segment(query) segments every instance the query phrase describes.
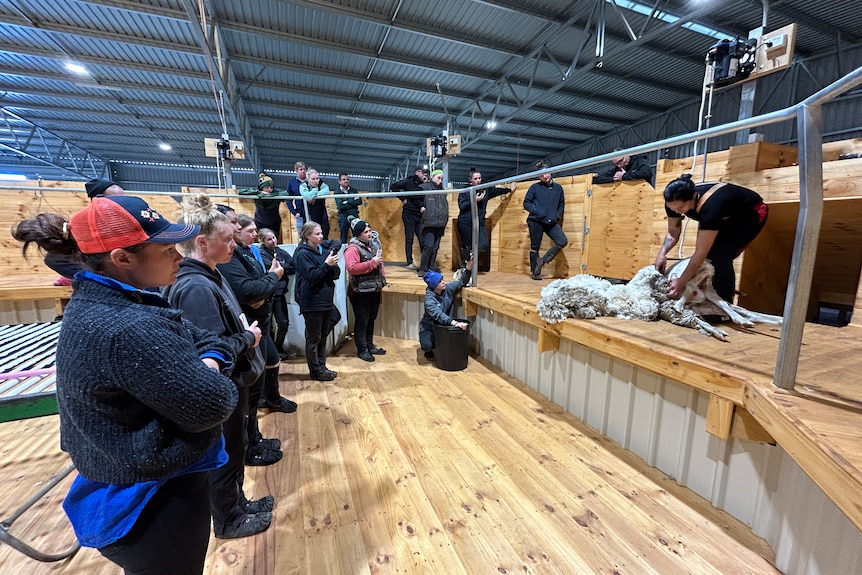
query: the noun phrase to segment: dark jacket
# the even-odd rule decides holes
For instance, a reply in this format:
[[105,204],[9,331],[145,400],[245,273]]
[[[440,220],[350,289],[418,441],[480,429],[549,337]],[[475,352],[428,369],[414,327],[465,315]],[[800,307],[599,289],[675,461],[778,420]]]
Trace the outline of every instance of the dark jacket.
[[[622,180],[644,180],[651,184],[653,175],[652,170],[645,156],[631,156],[629,163],[625,168],[626,172],[622,177]],[[600,172],[592,179],[593,183],[608,183],[613,181],[613,177],[620,169],[612,163],[611,167]]]
[[[497,187],[495,188],[488,188],[484,189],[485,195],[483,199],[477,201],[478,220],[480,226],[484,227],[485,223],[487,204],[490,199],[510,193],[511,189],[507,188]],[[458,221],[468,225],[472,225],[472,216],[469,192],[460,192],[458,198],[458,202],[459,210]]]
[[[304,206],[301,198],[294,199],[289,199],[284,201],[290,213],[295,216],[304,217]],[[295,177],[288,182],[286,192],[288,196],[301,196],[300,187],[303,182],[302,182]]]
[[295,274],[295,268],[292,257],[285,249],[276,246],[274,252],[271,252],[264,244],[260,244],[260,253],[267,270],[271,265],[274,257],[278,260],[284,269],[284,273],[281,279],[277,283],[273,296],[279,296],[283,295],[287,292],[289,281],[289,276]]
[[[390,191],[394,193],[402,191],[418,191],[424,189],[420,186],[425,182],[414,174],[390,185]],[[403,207],[404,211],[420,214],[425,201],[424,196],[420,195],[412,195],[410,196],[398,196],[399,200],[408,202]]]
[[68,452],[79,473],[90,480],[114,484],[128,484],[160,478],[184,469],[202,457],[221,436],[221,425],[235,409],[238,398],[236,384],[201,361],[203,354],[213,353],[232,360],[231,349],[210,331],[201,329],[182,318],[182,313],[157,294],[127,289],[110,279],[102,278],[108,285],[80,276],[74,282],[74,292],[65,311],[56,351],[57,389],[62,449]]
[[183,311],[184,317],[199,327],[213,332],[220,337],[221,341],[231,348],[231,353],[237,360],[237,364],[233,371],[232,379],[238,386],[250,386],[261,374],[243,377],[244,372],[248,372],[254,355],[257,351],[254,346],[255,338],[252,332],[245,330],[239,317],[242,312],[239,304],[233,292],[218,270],[214,270],[204,263],[187,257],[181,263],[175,284],[164,289],[165,295],[174,307]]
[[258,226],[273,229],[276,233],[280,234],[280,228],[282,220],[280,213],[280,207],[281,203],[288,194],[284,192],[273,189],[272,194],[266,194],[256,189],[239,189],[238,194],[244,196],[251,196],[255,197],[254,203],[255,207],[254,219]]
[[424,314],[420,322],[419,331],[433,331],[434,324],[445,325],[450,325],[454,319],[451,315],[454,308],[455,298],[459,290],[463,287],[463,283],[459,280],[453,280],[446,284],[442,294],[438,294],[430,287],[426,288],[424,300]]
[[[274,272],[266,272],[248,247],[238,244],[230,261],[225,264],[218,264],[217,268],[228,282],[249,322],[258,321],[262,331],[269,325],[272,304],[271,299],[279,279]],[[263,304],[255,308],[250,305],[263,300]]]
[[551,224],[560,220],[563,215],[565,200],[563,188],[552,180],[546,184],[541,181],[532,184],[525,197],[523,204],[524,209],[529,212],[528,221],[532,220],[544,224]]
[[[355,194],[359,192],[353,187],[349,187],[346,193],[340,186],[334,190],[336,195],[335,202],[339,216],[347,217],[352,216],[358,218],[359,214],[358,208],[362,203],[362,198],[359,196],[349,197],[345,194]],[[344,197],[337,197],[340,195],[344,195]]]
[[330,252],[324,241],[322,253],[306,243],[300,243],[294,253],[294,263],[296,270],[296,300],[300,308],[300,313],[323,311],[332,308],[335,288],[335,280],[340,277],[340,269],[337,265],[329,266],[325,261]]
[[[449,217],[449,208],[447,194],[430,194],[424,197],[425,206],[425,210],[422,214],[420,229],[423,229],[427,227],[444,229],[447,225]],[[422,184],[421,188],[425,190],[442,190],[442,187],[438,187],[432,182],[427,182]]]

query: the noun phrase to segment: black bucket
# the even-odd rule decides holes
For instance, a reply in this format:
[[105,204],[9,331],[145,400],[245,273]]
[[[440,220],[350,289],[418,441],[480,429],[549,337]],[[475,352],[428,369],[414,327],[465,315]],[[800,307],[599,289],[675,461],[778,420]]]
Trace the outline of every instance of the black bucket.
[[462,319],[456,319],[456,321],[468,323],[468,327],[465,331],[458,327],[434,324],[435,347],[435,364],[438,369],[449,371],[459,371],[467,368],[469,347],[469,322]]

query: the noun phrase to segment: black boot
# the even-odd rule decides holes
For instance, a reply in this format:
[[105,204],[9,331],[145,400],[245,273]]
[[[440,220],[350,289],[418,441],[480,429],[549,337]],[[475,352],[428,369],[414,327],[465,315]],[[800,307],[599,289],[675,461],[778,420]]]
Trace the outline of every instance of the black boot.
[[536,251],[530,251],[529,258],[530,256],[531,279],[537,280],[541,280],[541,272],[543,264],[543,261],[539,259],[538,252]]
[[549,249],[541,259],[539,265],[539,271],[546,264],[551,262],[562,250],[562,247],[556,244]]

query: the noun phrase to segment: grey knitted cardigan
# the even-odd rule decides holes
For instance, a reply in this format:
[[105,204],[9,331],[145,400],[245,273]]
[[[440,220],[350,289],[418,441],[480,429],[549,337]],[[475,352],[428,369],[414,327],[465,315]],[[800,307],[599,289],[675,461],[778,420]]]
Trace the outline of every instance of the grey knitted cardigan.
[[92,480],[114,484],[134,483],[158,478],[181,470],[202,457],[220,436],[222,423],[235,408],[238,398],[236,387],[229,378],[206,366],[200,356],[210,350],[232,359],[231,352],[212,332],[200,329],[182,319],[180,311],[172,308],[159,295],[118,289],[90,280],[75,280],[73,294],[64,314],[57,347],[57,392],[61,429],[61,448],[69,453],[80,474]]

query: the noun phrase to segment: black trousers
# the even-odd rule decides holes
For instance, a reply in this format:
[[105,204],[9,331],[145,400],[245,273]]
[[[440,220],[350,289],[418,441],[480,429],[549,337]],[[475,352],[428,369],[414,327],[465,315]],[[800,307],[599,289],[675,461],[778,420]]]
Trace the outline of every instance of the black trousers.
[[715,269],[713,280],[713,286],[720,297],[732,304],[736,286],[733,262],[742,252],[747,245],[757,236],[765,225],[768,214],[768,208],[766,204],[760,204],[756,208],[737,217],[726,221],[725,225],[719,230],[712,247],[707,255]]
[[544,224],[531,220],[527,220],[530,242],[530,250],[538,253],[544,235],[547,234],[554,243],[561,248],[564,248],[568,242],[567,237],[558,223]]
[[207,471],[176,477],[162,486],[148,503],[130,532],[120,540],[99,549],[103,556],[123,568],[126,575],[200,575],[203,571],[210,534],[210,504]]
[[354,335],[357,352],[360,353],[370,350],[373,346],[373,340],[374,324],[379,310],[381,299],[381,292],[376,292],[364,293],[354,292],[350,295],[350,299],[354,312]]
[[279,295],[277,294],[273,296],[272,315],[276,328],[276,335],[274,341],[277,353],[280,354],[285,353],[283,347],[289,328],[289,315],[286,295]]
[[278,368],[280,361],[275,345],[269,333],[269,321],[265,326],[261,328],[262,335],[259,345],[260,350],[264,354],[266,367],[263,374],[248,389],[248,416],[246,420],[247,439],[249,448],[260,442],[262,436],[259,430],[257,414],[259,399],[264,396],[267,400],[277,401],[280,397],[278,382]]
[[[460,253],[463,265],[469,259],[472,248],[472,224],[459,219],[457,222],[457,227],[460,240]],[[483,222],[479,224],[478,251],[479,254],[489,251],[489,243],[487,230]],[[480,259],[477,257],[474,263]]]
[[210,498],[213,522],[222,525],[236,523],[244,516],[242,487],[244,480],[244,459],[247,447],[246,420],[248,413],[248,387],[238,387],[239,397],[237,407],[228,419],[222,425],[228,461],[224,466],[209,472],[210,492]]
[[402,221],[404,226],[405,240],[405,255],[407,264],[414,263],[413,252],[413,241],[414,235],[419,242],[421,251],[422,239],[420,235],[421,214],[402,210]]
[[430,227],[424,227],[421,232],[421,259],[419,269],[420,272],[425,272],[436,267],[436,259],[441,239],[446,228]]
[[307,312],[303,313],[306,327],[305,331],[306,343],[305,349],[307,364],[311,375],[323,372],[326,368],[326,344],[325,340],[332,328],[331,324],[332,308],[322,311]]

